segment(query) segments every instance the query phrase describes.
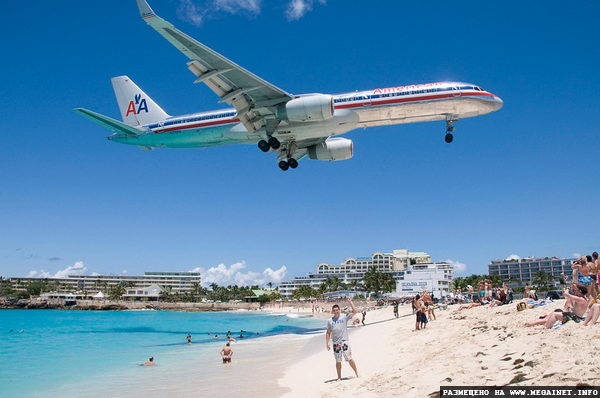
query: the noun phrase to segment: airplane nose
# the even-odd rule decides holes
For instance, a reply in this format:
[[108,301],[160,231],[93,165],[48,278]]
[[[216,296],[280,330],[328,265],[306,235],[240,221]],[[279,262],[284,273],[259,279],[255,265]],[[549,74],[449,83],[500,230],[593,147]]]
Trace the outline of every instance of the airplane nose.
[[504,103],[502,99],[499,97],[494,95],[493,99],[494,107],[494,111],[498,110],[503,107]]

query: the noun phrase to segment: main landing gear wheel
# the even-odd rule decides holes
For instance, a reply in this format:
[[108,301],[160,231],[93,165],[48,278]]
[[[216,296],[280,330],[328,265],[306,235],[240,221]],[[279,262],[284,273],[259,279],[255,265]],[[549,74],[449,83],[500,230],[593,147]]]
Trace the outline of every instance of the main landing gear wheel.
[[288,162],[284,160],[281,160],[278,165],[282,171],[287,171],[290,166]]
[[445,136],[445,142],[448,143],[448,144],[453,142],[453,134],[449,133],[448,132]]
[[270,146],[268,142],[264,140],[260,140],[258,143],[258,147],[261,151],[266,152],[267,152],[270,150]]
[[289,169],[290,168],[294,169],[298,167],[298,165],[299,165],[297,160],[293,158],[288,158],[290,159],[279,161],[278,166],[279,166],[281,170],[285,171]]
[[275,150],[279,149],[281,145],[280,141],[276,138],[271,136],[268,140],[268,144],[271,148]]

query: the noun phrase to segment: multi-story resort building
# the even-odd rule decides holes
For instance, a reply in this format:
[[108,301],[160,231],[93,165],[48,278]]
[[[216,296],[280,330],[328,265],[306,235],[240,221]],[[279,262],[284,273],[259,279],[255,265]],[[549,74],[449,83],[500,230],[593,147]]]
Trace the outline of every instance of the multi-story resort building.
[[391,253],[374,253],[369,257],[348,258],[338,265],[323,263],[316,266],[317,273],[310,273],[305,277],[297,277],[279,285],[279,291],[283,298],[291,298],[295,290],[299,287],[305,285],[318,289],[328,277],[336,277],[343,283],[350,286],[362,281],[365,274],[371,267],[375,267],[378,271],[391,273],[396,281],[396,290],[393,294],[397,296],[411,296],[426,290],[432,292],[435,297],[440,298],[449,294],[453,277],[453,266],[448,263],[432,263],[429,254],[422,252],[412,252],[404,250],[395,250]]
[[558,280],[563,272],[567,276],[571,277],[572,267],[571,269],[572,262],[576,259],[572,258],[543,257],[545,258],[530,258],[497,260],[493,260],[488,266],[488,274],[491,276],[498,275],[503,281],[515,283],[518,285],[523,285],[528,282],[531,283],[539,272],[543,272],[550,275],[553,279]]
[[200,285],[201,279],[200,273],[196,272],[145,272],[143,276],[137,276],[121,275],[117,276],[107,275],[72,275],[65,278],[10,278],[12,287],[18,290],[23,290],[29,282],[43,280],[55,283],[57,291],[86,291],[90,292],[105,291],[109,289],[113,286],[121,285],[130,287],[145,288],[156,285],[168,290],[172,293],[179,293],[192,292]]

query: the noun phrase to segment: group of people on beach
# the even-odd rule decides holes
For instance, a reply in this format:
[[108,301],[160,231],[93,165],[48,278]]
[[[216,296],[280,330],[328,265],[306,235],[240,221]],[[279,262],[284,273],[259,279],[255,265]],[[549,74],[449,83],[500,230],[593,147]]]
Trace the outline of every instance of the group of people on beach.
[[[433,299],[431,295],[428,291],[424,291],[420,294],[417,294],[412,300],[412,308],[413,312],[416,316],[415,331],[424,329],[429,321],[431,319],[436,321],[435,311],[435,307]],[[397,307],[395,304],[394,309],[394,314],[397,318]]]
[[[571,276],[561,274],[561,284],[567,285],[563,292],[565,303],[562,309],[558,309],[525,324],[525,326],[543,325],[547,328],[552,328],[572,320],[585,326],[595,324],[600,317],[600,289],[598,285],[600,278],[600,261],[597,251],[589,255],[584,255],[573,261]],[[453,296],[463,299],[459,302],[470,301],[460,305],[458,311],[484,305],[495,306],[513,303],[513,291],[505,284],[500,288],[493,288],[490,280],[480,280],[479,285],[479,292],[474,292],[472,287],[469,285],[465,297],[459,292]],[[536,307],[543,304],[544,300],[539,300],[535,287],[526,282],[523,291],[523,301],[519,302],[517,309],[519,310]],[[560,297],[555,292],[555,298]]]
[[[578,323],[583,321],[583,326],[594,325],[600,317],[600,296],[598,286],[598,281],[600,278],[600,260],[596,251],[589,255],[582,256],[573,262],[570,288],[565,288],[563,292],[565,303],[562,309],[558,309],[543,316],[536,320],[526,323],[526,326],[544,325],[548,329],[565,323],[570,320],[572,320]],[[569,282],[567,276],[563,274],[562,276],[565,282]]]

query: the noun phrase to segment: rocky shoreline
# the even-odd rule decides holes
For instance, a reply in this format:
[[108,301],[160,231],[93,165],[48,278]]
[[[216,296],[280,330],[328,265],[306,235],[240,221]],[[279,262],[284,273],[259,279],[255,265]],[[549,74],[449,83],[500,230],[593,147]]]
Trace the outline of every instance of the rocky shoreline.
[[241,310],[252,311],[260,309],[260,303],[211,303],[195,302],[189,303],[185,302],[164,302],[109,300],[78,300],[72,303],[67,303],[63,300],[54,300],[22,299],[14,302],[0,301],[0,309],[58,309],[81,310],[97,310],[101,311],[112,310],[161,310],[182,311],[199,312],[222,311],[230,311]]

